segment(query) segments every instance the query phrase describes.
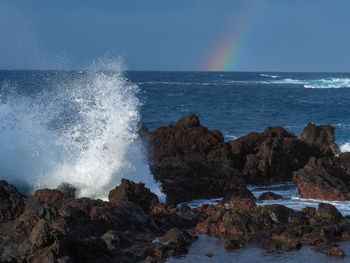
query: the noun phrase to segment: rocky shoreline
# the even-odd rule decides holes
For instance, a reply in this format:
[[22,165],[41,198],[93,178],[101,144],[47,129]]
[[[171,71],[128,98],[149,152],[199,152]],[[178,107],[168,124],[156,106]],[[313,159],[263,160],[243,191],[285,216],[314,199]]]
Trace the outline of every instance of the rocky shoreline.
[[[294,181],[302,198],[345,201],[350,199],[350,153],[341,153],[335,142],[333,126],[308,124],[299,137],[280,127],[267,127],[263,133],[252,132],[233,141],[226,142],[220,131],[211,131],[201,125],[198,117],[192,114],[179,120],[176,124],[162,127],[150,132],[144,124],[138,132],[148,150],[150,168],[156,180],[160,182],[167,198],[165,204],[160,203],[157,196],[142,184],[123,179],[120,185],[109,192],[109,201],[95,200],[88,198],[75,198],[75,188],[67,183],[55,189],[39,189],[32,196],[26,197],[5,181],[0,181],[0,262],[159,262],[170,256],[186,253],[188,248],[197,238],[196,233],[226,237],[225,248],[229,250],[242,248],[247,244],[254,243],[270,251],[298,249],[306,244],[316,251],[338,257],[347,256],[335,243],[339,241],[350,240],[350,217],[341,215],[333,205],[321,203],[318,208],[306,207],[299,212],[281,205],[256,206],[256,197],[247,189],[247,185],[265,185]],[[218,205],[204,205],[193,209],[181,203],[196,199],[208,199],[224,197]],[[277,200],[283,197],[267,191],[258,200]]]

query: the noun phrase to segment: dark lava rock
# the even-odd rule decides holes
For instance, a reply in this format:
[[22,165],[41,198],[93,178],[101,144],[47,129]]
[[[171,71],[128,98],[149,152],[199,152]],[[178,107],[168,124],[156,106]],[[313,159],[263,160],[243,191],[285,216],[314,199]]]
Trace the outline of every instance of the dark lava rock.
[[259,198],[259,200],[276,200],[283,199],[281,195],[276,194],[272,192],[265,192],[261,194]]
[[307,163],[310,156],[327,157],[333,157],[332,151],[322,153],[316,145],[300,140],[293,134],[288,132],[280,126],[267,127],[263,133],[258,133],[252,132],[233,141],[227,143],[230,145],[235,167],[242,172],[246,183],[255,185],[264,184],[278,183],[292,180],[292,176],[293,172],[303,167]]
[[[200,234],[205,234],[226,237],[225,247],[228,249],[235,249],[243,247],[246,243],[254,243],[271,252],[278,250],[287,250],[300,249],[302,245],[312,245],[316,247],[321,247],[320,244],[334,240],[346,240],[350,239],[350,222],[348,217],[342,217],[338,211],[333,206],[325,204],[320,204],[318,211],[309,207],[300,212],[295,211],[282,205],[267,205],[251,210],[235,210],[218,207],[211,207],[215,210],[208,214],[207,218],[198,224],[195,228]],[[331,247],[330,249],[326,248],[324,253],[331,255],[341,255],[341,250]]]
[[335,137],[334,135],[335,127],[328,125],[324,125],[316,126],[316,125],[312,123],[308,123],[306,127],[304,129],[301,136],[300,136],[302,140],[309,144],[314,145],[319,148],[321,152],[326,152],[330,150],[334,151],[336,153],[340,153],[340,149],[339,148],[335,143]]
[[293,181],[295,182],[298,188],[299,194],[304,198],[318,199],[327,200],[337,200],[342,201],[350,199],[350,184],[349,186],[350,176],[338,165],[332,164],[320,159],[317,159],[313,157],[309,161],[307,165],[303,168],[294,173]]
[[0,223],[6,223],[11,221],[15,219],[21,215],[23,213],[25,205],[25,199],[24,195],[20,194],[16,188],[16,187],[10,184],[9,184],[5,181],[1,180],[0,183]]
[[109,202],[114,203],[120,201],[129,201],[134,203],[140,206],[145,212],[149,212],[155,205],[159,203],[158,197],[154,194],[147,188],[146,188],[144,183],[135,183],[131,181],[126,179],[122,179],[121,184],[114,189],[110,191],[108,196]]
[[150,167],[155,179],[161,182],[163,191],[167,196],[167,203],[178,203],[195,199],[221,197],[226,186],[232,183],[237,183],[244,184],[240,173],[233,166],[233,161],[229,147],[224,141],[223,135],[218,131],[210,131],[206,128],[202,127],[197,116],[192,114],[178,121],[176,125],[170,125],[156,129],[155,131],[150,132],[151,151],[150,152]]
[[224,245],[225,249],[229,250],[240,249],[244,247],[245,246],[244,242],[240,241],[242,240],[236,239],[228,239],[226,240]]
[[256,204],[255,203],[256,199],[254,195],[247,188],[243,186],[234,185],[231,185],[226,189],[225,193],[224,202],[228,204],[230,208],[237,209],[245,209],[250,210],[256,208]]
[[342,166],[345,170],[347,174],[350,174],[350,152],[344,152],[339,155],[339,159]]
[[[197,217],[198,212],[193,211],[190,217],[191,212],[187,209],[183,209],[188,216],[183,216],[179,213],[166,209],[162,212],[155,211],[146,213],[135,203],[129,201],[115,200],[113,203],[85,198],[74,199],[70,191],[62,191],[55,189],[40,189],[35,192],[34,196],[22,200],[21,209],[21,214],[11,217],[11,222],[8,216],[6,222],[0,222],[0,262],[134,262],[139,262],[148,259],[156,262],[172,255],[184,253],[189,245],[196,239],[195,234],[189,230],[198,221]],[[17,191],[5,182],[1,182],[1,201],[5,198],[11,198],[19,194],[19,198],[24,198]],[[128,184],[132,190],[140,190],[140,194],[147,194],[151,192],[142,185],[127,181],[123,184]],[[169,244],[152,243],[156,236],[164,236]],[[129,196],[130,192],[124,189],[119,196]],[[167,233],[168,229],[180,226],[181,230],[172,230]],[[163,213],[167,215],[164,220],[156,220],[163,217]]]
[[319,252],[325,254],[329,256],[339,257],[342,258],[346,256],[345,252],[336,244],[331,244],[327,243],[325,244],[316,245],[312,246],[312,248],[314,251]]
[[319,203],[317,213],[315,214],[316,218],[330,222],[334,223],[339,222],[339,221],[342,217],[342,215],[340,213],[333,205],[325,203]]

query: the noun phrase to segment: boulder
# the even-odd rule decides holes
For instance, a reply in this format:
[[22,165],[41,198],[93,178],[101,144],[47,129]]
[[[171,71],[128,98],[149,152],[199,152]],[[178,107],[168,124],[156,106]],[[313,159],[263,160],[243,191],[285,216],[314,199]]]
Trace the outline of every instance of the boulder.
[[195,199],[222,197],[222,193],[226,186],[232,183],[243,184],[241,173],[236,170],[233,166],[233,161],[229,146],[225,143],[223,135],[218,131],[210,131],[200,125],[199,119],[196,115],[192,114],[179,120],[176,125],[169,125],[165,127],[161,127],[149,133],[151,148],[149,157],[151,170],[156,180],[161,182],[163,191],[167,196],[166,202],[174,204]]
[[338,154],[340,153],[340,149],[339,148],[335,143],[335,138],[334,134],[335,130],[335,127],[328,125],[324,125],[316,126],[316,125],[312,123],[308,123],[306,127],[304,129],[300,138],[302,140],[309,144],[313,145],[320,149],[320,151],[325,152],[329,151],[330,150]]
[[155,205],[159,203],[158,197],[147,188],[146,188],[144,183],[135,183],[131,181],[126,179],[122,179],[121,184],[114,189],[110,191],[108,196],[109,202],[113,203],[121,201],[129,201],[134,203],[138,205],[146,212],[151,211]]
[[241,241],[243,240],[235,239],[227,239],[224,244],[225,249],[229,250],[240,249],[244,247],[245,246],[244,242]]
[[342,217],[342,216],[338,210],[333,205],[326,203],[319,203],[317,213],[315,214],[316,218],[330,222],[334,223],[339,222]]
[[293,180],[296,184],[298,188],[299,194],[304,198],[314,199],[329,200],[329,201],[336,200],[341,201],[350,200],[350,184],[349,186],[350,177],[340,166],[327,162],[323,160],[312,157],[309,161],[307,165],[303,168],[295,172],[294,175]]
[[259,198],[259,200],[277,200],[282,199],[284,198],[280,195],[276,194],[272,192],[265,192],[261,194]]
[[223,201],[228,204],[230,208],[242,210],[243,209],[250,210],[256,208],[256,204],[255,203],[256,199],[254,195],[245,187],[243,186],[231,185],[226,189],[225,194],[225,196]]

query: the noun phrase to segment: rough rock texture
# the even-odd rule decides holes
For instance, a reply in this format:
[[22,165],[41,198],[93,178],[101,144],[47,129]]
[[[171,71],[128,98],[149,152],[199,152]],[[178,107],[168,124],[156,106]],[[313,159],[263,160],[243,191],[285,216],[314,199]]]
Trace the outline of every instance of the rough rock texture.
[[317,245],[312,246],[312,249],[317,252],[323,253],[329,256],[339,257],[342,258],[346,256],[344,250],[343,250],[336,244],[332,244],[327,243],[323,244]]
[[337,200],[342,201],[350,199],[350,176],[338,165],[326,162],[326,161],[312,157],[309,161],[307,165],[303,168],[294,173],[293,181],[295,182],[298,188],[299,193],[303,198],[307,198],[327,200]]
[[335,137],[334,135],[335,127],[328,125],[324,125],[316,126],[316,125],[312,123],[308,123],[306,127],[304,129],[300,138],[304,141],[309,144],[314,145],[322,151],[326,153],[330,149],[334,152],[338,154],[340,153],[340,149],[339,148],[335,143]]
[[339,156],[340,163],[341,165],[345,170],[347,174],[350,174],[350,152],[343,152],[345,153],[341,153]]
[[[300,212],[295,211],[282,205],[267,205],[251,210],[235,210],[218,207],[213,209],[206,219],[198,224],[195,228],[200,234],[207,234],[224,237],[228,240],[224,245],[229,249],[234,249],[242,247],[247,243],[254,243],[270,251],[299,249],[303,245],[311,245],[316,247],[320,247],[330,241],[335,241],[348,240],[350,237],[350,219],[347,217],[342,217],[334,206],[327,204],[320,204],[318,210],[309,208],[304,209]],[[329,250],[324,248],[324,254],[342,256],[341,250],[333,247]]]
[[245,182],[249,184],[263,184],[278,183],[292,180],[292,176],[293,172],[303,167],[307,162],[310,156],[327,157],[332,157],[333,153],[330,151],[320,151],[317,144],[311,144],[303,140],[299,140],[294,134],[288,132],[280,126],[267,127],[263,133],[258,133],[252,132],[233,141],[227,143],[230,145],[234,161],[234,166],[243,173]]
[[292,180],[294,172],[304,167],[312,156],[328,161],[335,161],[334,152],[340,152],[335,143],[334,132],[335,128],[328,125],[317,126],[310,123],[304,129],[302,135],[298,137],[279,126],[267,127],[263,133],[252,132],[235,140],[226,143],[220,131],[210,131],[200,125],[199,119],[196,115],[192,114],[179,120],[177,124],[159,128],[151,132],[144,125],[140,129],[140,137],[149,142],[150,149],[149,154],[150,167],[155,179],[161,182],[163,191],[167,194],[167,202],[173,204],[200,198],[211,198],[220,197],[231,184],[241,185],[245,188],[244,183],[256,185],[287,182]]
[[224,194],[225,196],[223,201],[227,204],[228,204],[230,208],[237,209],[245,209],[250,210],[256,208],[256,204],[255,203],[256,199],[254,195],[245,187],[235,185],[232,185],[228,186]]
[[281,195],[276,194],[272,192],[265,192],[261,194],[259,198],[259,200],[276,200],[283,199]]
[[17,190],[14,186],[9,184],[5,181],[1,180],[3,181],[0,181],[0,223],[5,223],[13,220],[20,216],[23,213],[25,204],[25,197],[17,191]]
[[122,179],[121,184],[114,189],[110,191],[108,196],[109,202],[114,203],[121,201],[130,201],[138,205],[146,212],[151,211],[155,205],[159,203],[158,197],[154,194],[147,188],[146,188],[144,183],[139,183],[137,184],[131,181],[126,179]]
[[167,203],[179,203],[185,201],[202,198],[213,198],[221,196],[227,184],[238,183],[243,184],[240,173],[233,167],[233,161],[229,147],[224,141],[223,135],[218,131],[210,131],[206,128],[202,127],[197,116],[193,114],[179,120],[176,125],[170,125],[156,129],[155,131],[150,132],[151,149],[150,154],[150,167],[155,179],[161,182],[163,191],[167,196]]
[[[190,243],[194,241],[196,237],[193,232],[188,230],[198,223],[199,218],[198,214],[187,212],[185,217],[164,207],[160,210],[147,213],[136,204],[139,200],[135,203],[128,201],[120,201],[108,202],[86,198],[74,199],[71,194],[67,194],[56,189],[42,189],[35,192],[34,196],[24,199],[12,185],[11,187],[6,183],[1,181],[2,189],[2,197],[19,196],[24,203],[19,206],[23,213],[19,214],[13,214],[0,223],[0,262],[137,262],[147,260],[152,263],[170,256],[185,252]],[[169,230],[176,227],[180,229],[173,235],[168,235],[169,243],[153,242],[156,238],[166,235]],[[149,192],[141,185],[129,182],[133,190],[142,188],[142,192]]]

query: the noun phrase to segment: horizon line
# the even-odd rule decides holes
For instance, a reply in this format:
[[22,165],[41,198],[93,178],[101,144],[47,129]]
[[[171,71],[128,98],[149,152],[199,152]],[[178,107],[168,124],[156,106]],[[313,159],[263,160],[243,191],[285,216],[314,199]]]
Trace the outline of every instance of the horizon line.
[[[230,71],[226,70],[222,71],[204,70],[150,70],[130,69],[126,69],[125,72],[174,72],[182,73],[180,72],[187,73],[221,73],[350,73],[350,71],[270,71],[272,70],[264,71],[249,71],[234,70]],[[1,69],[0,67],[0,71],[59,71],[63,72],[76,71],[84,71],[86,72],[93,71],[95,70],[83,69]],[[115,71],[113,70],[96,70],[99,71]]]

